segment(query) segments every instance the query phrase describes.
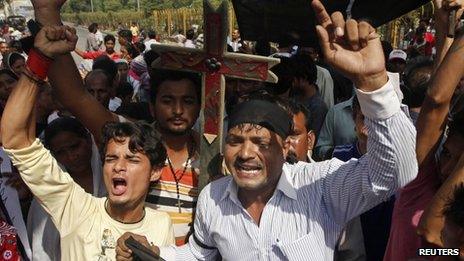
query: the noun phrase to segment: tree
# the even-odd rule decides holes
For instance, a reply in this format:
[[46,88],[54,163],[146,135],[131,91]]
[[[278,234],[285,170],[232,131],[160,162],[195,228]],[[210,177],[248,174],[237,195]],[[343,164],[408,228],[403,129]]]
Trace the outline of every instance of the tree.
[[103,10],[101,11],[119,11],[125,9],[126,9],[121,2],[123,1],[115,0],[101,0],[103,4]]
[[74,12],[87,12],[91,11],[91,5],[89,0],[69,0],[69,6],[73,13]]

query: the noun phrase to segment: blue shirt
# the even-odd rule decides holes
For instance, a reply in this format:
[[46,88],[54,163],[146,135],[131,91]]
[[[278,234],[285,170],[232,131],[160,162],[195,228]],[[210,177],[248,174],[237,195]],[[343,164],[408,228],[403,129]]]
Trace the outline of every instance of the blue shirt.
[[337,104],[331,108],[328,111],[323,125],[320,132],[315,150],[315,156],[319,159],[329,159],[331,156],[335,146],[354,143],[356,140],[355,125],[352,116],[352,98],[344,102]]

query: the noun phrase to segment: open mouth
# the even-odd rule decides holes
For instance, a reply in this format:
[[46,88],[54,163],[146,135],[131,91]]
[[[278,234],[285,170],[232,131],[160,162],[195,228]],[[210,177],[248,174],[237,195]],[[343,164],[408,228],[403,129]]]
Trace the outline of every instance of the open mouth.
[[119,196],[123,195],[126,192],[127,188],[127,183],[125,179],[123,178],[113,178],[112,181],[112,194]]
[[252,177],[256,176],[260,174],[263,168],[262,167],[260,164],[240,163],[235,163],[234,165],[238,175],[245,177]]

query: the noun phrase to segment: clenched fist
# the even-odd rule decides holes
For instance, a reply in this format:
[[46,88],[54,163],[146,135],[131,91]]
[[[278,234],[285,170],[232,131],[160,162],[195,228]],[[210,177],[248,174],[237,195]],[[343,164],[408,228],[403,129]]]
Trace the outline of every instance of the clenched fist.
[[44,54],[50,58],[54,58],[60,55],[69,53],[74,50],[77,43],[78,38],[76,34],[76,30],[68,26],[46,26],[41,29],[37,35],[35,39],[34,46]]

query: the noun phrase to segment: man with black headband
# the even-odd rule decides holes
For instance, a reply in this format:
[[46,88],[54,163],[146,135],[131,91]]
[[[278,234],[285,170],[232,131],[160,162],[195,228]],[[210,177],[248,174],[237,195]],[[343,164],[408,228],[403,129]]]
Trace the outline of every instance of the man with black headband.
[[[152,247],[154,251],[160,250],[161,256],[168,260],[215,260],[219,255],[225,260],[333,260],[333,252],[338,236],[348,221],[378,204],[391,195],[399,188],[415,178],[417,167],[415,155],[415,130],[409,118],[401,111],[399,100],[394,90],[393,82],[387,75],[380,41],[374,30],[368,23],[351,20],[345,21],[341,13],[328,14],[320,1],[314,0],[312,5],[320,24],[317,29],[324,55],[330,64],[352,80],[358,89],[357,93],[369,132],[369,141],[366,155],[360,159],[345,163],[335,159],[328,161],[312,164],[302,162],[292,165],[284,163],[289,146],[287,138],[291,129],[291,121],[287,111],[275,102],[268,100],[250,100],[238,105],[231,114],[224,157],[226,164],[232,175],[213,182],[204,188],[199,197],[194,226],[194,232],[187,245],[177,248],[173,247],[160,249]],[[118,255],[119,260],[131,259],[130,253],[120,239]]]

